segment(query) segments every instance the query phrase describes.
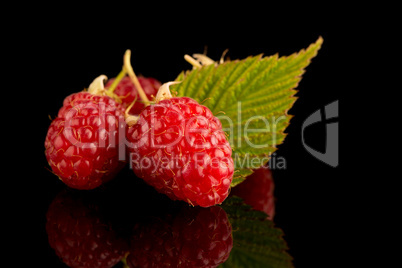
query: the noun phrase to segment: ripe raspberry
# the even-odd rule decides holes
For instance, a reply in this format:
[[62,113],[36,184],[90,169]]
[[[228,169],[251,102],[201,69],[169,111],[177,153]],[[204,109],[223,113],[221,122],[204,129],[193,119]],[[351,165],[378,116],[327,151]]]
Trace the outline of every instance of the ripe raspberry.
[[[121,99],[122,103],[121,103],[124,108],[127,108],[136,98],[137,100],[133,107],[128,111],[129,114],[134,115],[138,115],[145,106],[144,105],[141,100],[137,90],[131,79],[127,76],[121,80],[114,90],[114,94],[115,94]],[[149,99],[152,99],[151,96],[155,96],[161,84],[159,81],[153,78],[146,78],[142,76],[138,76],[138,80],[143,90]],[[115,78],[111,78],[113,79],[109,79],[105,86],[107,89],[111,86]]]
[[48,237],[49,244],[54,250],[56,254],[64,263],[70,267],[86,267],[91,268],[102,267],[113,267],[121,260],[128,248],[127,242],[123,238],[119,238],[109,223],[104,218],[97,204],[86,198],[72,194],[67,191],[63,191],[53,200],[48,209],[46,216],[47,220],[46,225],[46,230]]
[[248,176],[245,181],[240,184],[232,189],[231,194],[236,195],[242,198],[246,204],[250,205],[256,210],[263,211],[268,215],[268,219],[272,220],[274,216],[275,212],[274,187],[274,183],[271,170],[267,167],[264,166],[254,171],[254,173]]
[[206,207],[221,203],[227,197],[234,170],[234,164],[231,157],[232,149],[222,129],[221,123],[208,108],[187,97],[165,99],[154,105],[147,106],[141,113],[136,124],[128,128],[126,137],[130,144],[132,166],[135,173],[158,191],[165,194],[174,200],[182,200],[194,205]]
[[119,123],[124,121],[124,111],[123,107],[111,98],[107,96],[96,95],[88,92],[79,92],[71,95],[64,99],[63,107],[59,110],[58,117],[54,119],[50,126],[45,140],[46,156],[47,160],[53,171],[65,184],[73,188],[80,189],[92,189],[111,179],[118,169],[122,167],[122,163],[118,161],[119,137],[118,133],[119,129]]
[[232,229],[225,211],[220,207],[215,206],[208,208],[184,208],[175,216],[169,215],[162,218],[157,218],[153,217],[151,221],[141,224],[135,226],[131,241],[131,248],[126,260],[129,267],[216,267],[225,262],[229,256],[233,246]]

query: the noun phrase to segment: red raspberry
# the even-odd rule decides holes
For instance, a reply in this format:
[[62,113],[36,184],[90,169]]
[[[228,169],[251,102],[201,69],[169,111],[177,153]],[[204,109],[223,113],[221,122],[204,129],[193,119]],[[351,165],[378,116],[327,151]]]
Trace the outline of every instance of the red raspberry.
[[208,108],[187,97],[164,99],[155,105],[148,106],[142,111],[136,124],[128,128],[126,137],[130,143],[132,167],[135,173],[158,191],[165,194],[174,200],[182,200],[194,205],[206,207],[222,203],[227,196],[234,172],[234,164],[231,157],[232,149],[222,129],[221,123]]
[[[145,107],[139,96],[138,92],[135,86],[131,80],[127,75],[121,80],[114,90],[114,94],[115,94],[121,99],[123,107],[126,108],[137,98],[137,100],[133,107],[127,112],[132,115],[136,115],[140,114],[141,110]],[[151,99],[152,95],[155,96],[161,84],[159,81],[153,78],[146,78],[142,76],[138,76],[138,80],[148,98]],[[107,83],[105,87],[109,88],[115,79],[116,78],[111,78]]]
[[274,187],[274,183],[271,170],[267,167],[264,166],[254,171],[254,173],[248,176],[245,181],[240,184],[232,189],[231,194],[236,195],[242,198],[246,204],[250,205],[256,210],[263,211],[268,215],[268,219],[272,220],[274,216],[275,212]]
[[174,216],[169,215],[163,218],[154,218],[144,224],[139,224],[134,227],[130,252],[126,260],[129,267],[202,267],[209,268],[216,267],[225,262],[229,256],[233,246],[232,229],[225,211],[220,207],[217,206],[208,208],[183,208],[178,215]]
[[56,254],[64,263],[70,267],[86,267],[91,268],[102,267],[112,267],[118,263],[122,258],[127,250],[128,246],[126,241],[118,236],[113,229],[100,212],[99,206],[86,198],[74,195],[64,190],[52,202],[49,207],[46,216],[47,220],[46,225],[46,230],[48,237],[49,244],[54,250]]
[[85,92],[79,92],[71,95],[65,98],[63,107],[59,110],[58,117],[54,119],[50,126],[45,140],[46,156],[47,160],[53,171],[65,184],[73,188],[80,189],[92,189],[97,187],[106,181],[110,180],[117,171],[122,165],[118,160],[119,136],[118,138],[119,123],[124,120],[124,111],[123,107],[108,96],[100,96]]

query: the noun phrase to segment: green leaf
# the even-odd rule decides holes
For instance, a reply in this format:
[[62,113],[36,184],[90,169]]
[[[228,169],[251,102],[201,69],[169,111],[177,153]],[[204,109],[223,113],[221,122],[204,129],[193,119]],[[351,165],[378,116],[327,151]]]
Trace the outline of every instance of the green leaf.
[[279,57],[275,55],[267,57],[260,55],[252,56],[242,60],[227,61],[216,66],[210,65],[183,72],[175,80],[183,82],[171,87],[172,92],[177,91],[177,96],[185,96],[190,97],[206,106],[221,120],[223,129],[228,134],[228,138],[233,150],[232,158],[235,162],[235,173],[231,187],[235,186],[242,181],[256,169],[266,163],[271,155],[284,140],[286,136],[285,131],[292,116],[287,113],[296,100],[294,96],[304,70],[321,47],[323,40],[321,36],[317,41],[299,52],[286,57]]
[[232,226],[233,246],[229,257],[227,261],[219,267],[252,267],[275,268],[288,268],[293,267],[292,258],[287,252],[288,248],[284,239],[282,230],[275,227],[273,222],[267,219],[267,215],[262,212],[254,210],[249,206],[245,204],[241,198],[234,196],[227,199],[221,206],[225,211]]

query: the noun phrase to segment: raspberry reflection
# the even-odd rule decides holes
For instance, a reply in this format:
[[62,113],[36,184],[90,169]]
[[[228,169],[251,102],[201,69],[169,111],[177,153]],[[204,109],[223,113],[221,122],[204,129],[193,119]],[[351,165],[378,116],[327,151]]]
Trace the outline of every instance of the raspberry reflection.
[[263,166],[256,170],[250,175],[241,183],[237,186],[232,189],[231,195],[235,195],[241,197],[245,203],[251,206],[256,210],[263,211],[268,215],[268,219],[273,220],[275,212],[274,182],[272,176],[272,172],[267,166]]
[[232,229],[225,211],[220,207],[215,206],[210,208],[190,207],[184,207],[175,215],[167,215],[162,218],[150,218],[144,223],[135,225],[133,229],[133,235],[131,239],[131,249],[127,259],[127,263],[129,267],[216,267],[225,262],[228,258],[233,245],[232,234]]
[[126,191],[120,187],[108,188],[93,192],[80,192],[72,190],[65,190],[58,194],[51,203],[46,214],[47,219],[46,228],[49,244],[61,261],[69,267],[123,267],[157,267],[216,267],[227,260],[233,247],[232,228],[227,215],[223,208],[218,206],[208,208],[190,207],[186,202],[171,201],[163,195],[157,193],[148,185],[135,184],[134,191]]
[[53,200],[48,209],[46,217],[47,217],[46,229],[50,246],[64,263],[70,267],[82,267],[95,268],[114,267],[123,258],[128,246],[124,238],[119,237],[111,225],[105,218],[101,211],[99,205],[88,196],[68,191],[63,191]]

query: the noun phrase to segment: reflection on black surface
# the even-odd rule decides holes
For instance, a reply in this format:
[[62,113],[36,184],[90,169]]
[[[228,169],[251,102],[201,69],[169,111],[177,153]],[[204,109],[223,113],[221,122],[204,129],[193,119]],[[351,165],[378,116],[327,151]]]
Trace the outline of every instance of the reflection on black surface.
[[287,248],[282,231],[274,227],[273,222],[268,220],[265,213],[254,210],[237,197],[231,196],[222,205],[208,208],[192,207],[183,202],[170,200],[163,195],[157,193],[150,187],[134,179],[126,183],[125,181],[116,183],[95,191],[80,191],[65,189],[55,197],[48,207],[46,229],[50,246],[64,264],[70,267],[225,267],[293,267],[290,256],[286,252]]
[[118,237],[116,233],[105,219],[96,203],[91,202],[85,197],[66,191],[62,191],[53,201],[49,207],[47,214],[47,220],[46,229],[50,246],[51,246],[64,263],[70,267],[112,267],[121,260],[127,250],[127,245],[123,239]]
[[271,170],[266,166],[264,166],[254,171],[254,173],[248,176],[247,179],[232,189],[231,194],[242,198],[246,204],[250,205],[253,209],[265,212],[268,216],[268,219],[273,220],[275,212],[274,184]]
[[175,215],[167,214],[164,218],[152,217],[141,223],[136,224],[134,228],[131,240],[131,246],[127,261],[128,267],[215,267],[227,260],[233,245],[232,232],[226,213],[222,208],[217,206],[208,208],[191,208],[186,205]]

